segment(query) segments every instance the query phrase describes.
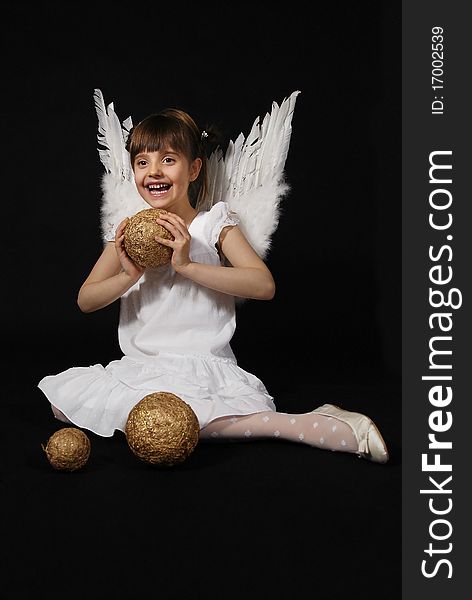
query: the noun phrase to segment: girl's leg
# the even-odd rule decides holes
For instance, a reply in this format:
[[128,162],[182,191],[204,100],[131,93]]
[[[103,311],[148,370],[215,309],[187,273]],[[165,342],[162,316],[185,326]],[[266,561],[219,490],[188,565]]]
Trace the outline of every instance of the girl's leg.
[[66,416],[59,410],[54,406],[51,403],[51,408],[53,412],[55,417],[59,420],[69,424],[73,424],[72,422],[68,420]]
[[225,417],[214,420],[200,431],[200,439],[258,439],[269,438],[282,439],[306,444],[325,449],[357,453],[359,444],[350,426],[335,418],[318,414],[314,412],[299,414],[293,414],[268,411],[249,415],[234,417]]
[[379,431],[371,419],[363,414],[344,410],[331,404],[325,404],[308,413],[292,414],[268,411],[240,417],[226,417],[214,420],[200,431],[200,438],[205,439],[234,439],[243,438],[247,439],[278,438],[307,444],[320,448],[355,453],[359,456],[378,463],[385,463],[389,459],[387,447]]

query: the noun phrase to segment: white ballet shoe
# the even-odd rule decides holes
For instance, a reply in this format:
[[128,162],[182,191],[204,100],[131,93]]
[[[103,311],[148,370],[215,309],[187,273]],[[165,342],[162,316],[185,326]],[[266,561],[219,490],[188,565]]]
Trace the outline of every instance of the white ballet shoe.
[[338,419],[350,426],[355,436],[358,443],[358,456],[379,463],[384,463],[388,461],[389,457],[386,445],[379,431],[371,419],[364,415],[359,413],[344,410],[334,405],[329,404],[325,404],[311,412]]

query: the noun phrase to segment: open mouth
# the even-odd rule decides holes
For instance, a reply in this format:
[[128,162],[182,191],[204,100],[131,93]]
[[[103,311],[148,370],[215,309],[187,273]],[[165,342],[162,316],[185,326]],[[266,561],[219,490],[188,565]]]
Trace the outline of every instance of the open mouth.
[[164,183],[161,183],[157,184],[150,184],[146,186],[151,195],[155,197],[158,197],[164,194],[172,187],[170,184]]

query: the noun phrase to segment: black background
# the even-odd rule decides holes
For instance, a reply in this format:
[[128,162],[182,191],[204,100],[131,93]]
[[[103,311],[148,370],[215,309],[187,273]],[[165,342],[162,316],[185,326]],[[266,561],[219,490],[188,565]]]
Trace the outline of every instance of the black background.
[[[273,597],[287,597],[306,589],[322,598],[373,598],[379,584],[384,598],[400,597],[400,531],[401,229],[401,4],[390,2],[342,2],[315,5],[299,2],[278,6],[272,3],[104,4],[14,2],[3,8],[5,105],[1,115],[5,155],[3,241],[8,272],[4,294],[4,341],[11,384],[6,396],[8,457],[3,485],[13,516],[8,521],[8,598],[20,598],[31,588],[54,598],[64,584],[91,597],[130,597],[150,588],[162,598],[254,598],[264,589]],[[328,401],[371,415],[384,433],[393,458],[382,468],[350,456],[323,452],[287,442],[201,445],[183,467],[165,472],[150,469],[131,456],[120,432],[107,440],[91,434],[92,457],[84,472],[64,475],[51,470],[39,447],[59,426],[37,386],[39,378],[72,367],[106,362],[121,357],[116,335],[118,304],[87,316],[76,307],[76,293],[101,251],[99,220],[101,164],[96,149],[97,120],[93,102],[93,88],[100,88],[123,120],[130,114],[135,122],[167,106],[186,109],[203,126],[214,122],[228,139],[248,133],[255,118],[299,89],[285,174],[292,190],[283,202],[281,219],[267,260],[278,285],[272,302],[245,302],[238,310],[238,328],[232,345],[240,365],[262,379],[282,412],[303,412]]]

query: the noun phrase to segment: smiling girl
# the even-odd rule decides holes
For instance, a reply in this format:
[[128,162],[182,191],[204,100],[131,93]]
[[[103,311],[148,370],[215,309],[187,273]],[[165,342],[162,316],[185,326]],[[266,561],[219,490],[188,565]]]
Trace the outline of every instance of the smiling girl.
[[345,451],[381,463],[389,459],[386,446],[377,428],[368,417],[326,404],[308,413],[292,414],[277,412],[273,399],[259,379],[239,367],[230,345],[235,329],[235,297],[269,300],[275,295],[275,284],[269,269],[246,239],[238,225],[238,217],[225,202],[218,202],[204,212],[195,208],[207,189],[206,132],[202,132],[186,112],[168,109],[145,119],[130,131],[126,148],[129,152],[137,190],[148,205],[165,211],[157,221],[173,235],[173,241],[157,237],[156,241],[172,248],[172,262],[159,267],[143,269],[131,261],[124,248],[125,219],[119,224],[79,291],[78,304],[83,312],[97,311],[120,298],[119,342],[124,357],[105,366],[76,367],[41,380],[39,387],[47,395],[56,418],[105,436],[112,436],[115,430],[124,431],[129,412],[145,395],[158,391],[173,392],[192,407],[200,423],[200,439],[247,439],[278,438],[326,449]]

